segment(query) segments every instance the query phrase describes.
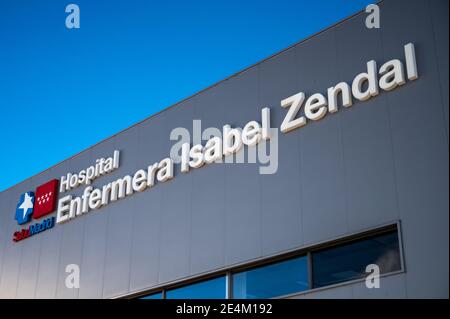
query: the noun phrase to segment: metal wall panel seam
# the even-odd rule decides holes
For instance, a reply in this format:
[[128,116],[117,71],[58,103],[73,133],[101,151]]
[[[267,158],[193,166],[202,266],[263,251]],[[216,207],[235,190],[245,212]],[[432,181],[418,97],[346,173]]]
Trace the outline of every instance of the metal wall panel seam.
[[[341,146],[340,148],[341,150],[342,167],[343,175],[343,179],[345,198],[345,213],[346,229],[347,233],[350,229],[349,214],[349,194],[348,179],[346,167],[346,158],[345,154],[343,126],[342,113],[336,114],[338,118],[337,120],[339,124],[339,134]],[[334,34],[335,42],[335,47],[336,65],[339,65],[339,58],[338,60],[339,55],[338,46],[337,47],[338,40],[337,35],[335,30],[331,30]],[[337,68],[337,75],[339,78],[343,78],[339,68]]]
[[[440,70],[438,62],[438,56],[436,42],[437,44],[437,38],[432,15],[430,5],[431,7],[430,0],[427,1],[428,16],[431,27],[431,30],[433,34],[433,49],[435,58],[434,60],[436,65],[436,69],[437,75],[438,73],[437,79],[439,83],[439,94],[441,102],[442,113],[442,117],[444,129],[444,133],[446,137],[447,143],[447,147],[449,147],[449,138],[447,128],[445,121],[446,117],[444,107],[445,109],[443,94],[442,84]],[[448,60],[448,55],[447,58]]]
[[[395,158],[395,150],[393,138],[393,134],[392,117],[390,109],[392,105],[388,94],[387,93],[384,102],[385,102],[388,120],[389,134],[389,140],[391,148],[391,158],[393,169],[393,173],[394,173],[393,177],[395,193],[395,198],[397,214],[396,213],[397,217],[400,221],[400,206],[399,187],[397,178],[398,174]],[[397,223],[399,242],[400,240],[401,259],[402,267],[404,267],[404,259],[403,255],[404,251],[402,245],[401,235],[400,228],[400,222]],[[386,56],[384,41],[383,42],[384,29],[380,33],[380,39],[381,47],[383,54],[384,61],[386,61],[391,58]],[[404,286],[405,295],[407,294],[406,283],[405,279]]]

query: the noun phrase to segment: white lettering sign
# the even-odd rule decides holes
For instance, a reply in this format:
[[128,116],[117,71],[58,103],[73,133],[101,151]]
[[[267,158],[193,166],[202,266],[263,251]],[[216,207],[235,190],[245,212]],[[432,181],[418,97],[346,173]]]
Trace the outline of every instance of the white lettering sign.
[[[281,132],[286,133],[304,126],[310,121],[317,121],[325,117],[327,113],[334,113],[338,111],[338,103],[347,108],[353,106],[353,98],[360,101],[366,101],[379,94],[380,90],[389,91],[405,84],[407,80],[416,80],[418,75],[414,44],[410,43],[404,46],[406,70],[402,61],[397,59],[390,60],[377,68],[377,63],[373,60],[367,62],[365,71],[357,75],[350,85],[345,82],[341,82],[327,89],[327,96],[317,92],[306,98],[305,93],[301,92],[281,100],[281,107],[289,109],[280,127]],[[96,210],[110,203],[152,187],[157,183],[161,183],[171,180],[174,176],[174,160],[170,156],[150,165],[146,168],[137,170],[133,175],[127,175],[107,184],[100,188],[95,188],[89,185],[97,178],[118,169],[120,153],[117,149],[111,157],[97,159],[94,165],[82,170],[76,174],[69,173],[61,177],[60,188],[61,193],[75,188],[83,184],[88,185],[80,197],[65,196],[59,199],[57,211],[56,223],[62,223],[82,215],[92,210]],[[261,122],[255,121],[248,122],[242,130],[225,124],[222,128],[221,137],[213,136],[202,146],[201,137],[197,137],[193,146],[183,141],[181,145],[181,155],[176,154],[182,173],[188,173],[191,169],[195,169],[217,162],[236,153],[245,146],[252,147],[263,141],[275,138],[276,134],[271,133],[270,109],[266,107],[261,110]],[[303,114],[301,111],[304,103]]]

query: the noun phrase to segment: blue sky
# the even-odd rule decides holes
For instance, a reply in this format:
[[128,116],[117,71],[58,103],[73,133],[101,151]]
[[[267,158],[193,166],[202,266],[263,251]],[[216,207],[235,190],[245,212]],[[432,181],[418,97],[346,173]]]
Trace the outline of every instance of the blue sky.
[[[264,0],[254,1],[216,0],[186,1],[118,0],[111,1],[89,0],[62,1],[58,0],[0,1],[0,130],[1,138],[0,157],[0,191],[36,174],[135,123],[260,60],[360,10],[373,1],[363,0]],[[79,5],[81,13],[81,28],[69,30],[65,26],[65,8],[70,2]],[[86,119],[87,114],[96,119],[95,125]],[[72,120],[71,130],[76,133],[68,134],[68,124]]]

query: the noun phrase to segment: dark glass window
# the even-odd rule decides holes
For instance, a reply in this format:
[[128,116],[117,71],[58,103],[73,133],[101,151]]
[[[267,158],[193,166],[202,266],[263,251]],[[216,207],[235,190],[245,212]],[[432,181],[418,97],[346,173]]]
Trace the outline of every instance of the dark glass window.
[[400,254],[397,230],[391,232],[378,235],[361,240],[328,248],[318,251],[312,253],[313,287],[320,287],[337,283],[365,277],[369,274],[365,272],[367,264],[375,264],[379,266],[381,274],[402,269],[401,268]]
[[233,298],[240,299],[271,298],[301,291],[308,289],[307,257],[303,256],[264,266],[238,273],[233,275]]
[[139,299],[160,299],[164,298],[162,296],[162,292],[157,292],[159,293],[155,293],[145,296],[144,296]]
[[166,299],[226,299],[226,279],[225,275],[220,277],[200,282],[166,291]]

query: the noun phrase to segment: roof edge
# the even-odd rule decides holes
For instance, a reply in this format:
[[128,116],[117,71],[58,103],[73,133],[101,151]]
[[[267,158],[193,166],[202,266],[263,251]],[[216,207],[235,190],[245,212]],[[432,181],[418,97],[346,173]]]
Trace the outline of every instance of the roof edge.
[[[185,102],[190,100],[206,91],[207,91],[223,83],[228,80],[240,75],[256,67],[261,64],[274,58],[288,51],[293,48],[306,42],[348,21],[361,14],[365,13],[365,8],[362,9],[347,17],[342,19],[335,23],[285,48],[241,70],[187,97],[155,113],[108,137],[92,145],[57,163],[40,172],[33,175],[1,191],[0,194],[8,191],[15,187],[47,172],[52,169],[57,167],[70,160],[75,158],[101,144],[135,127],[140,125],[164,112],[169,110]],[[386,0],[381,0],[376,2],[377,6]]]

